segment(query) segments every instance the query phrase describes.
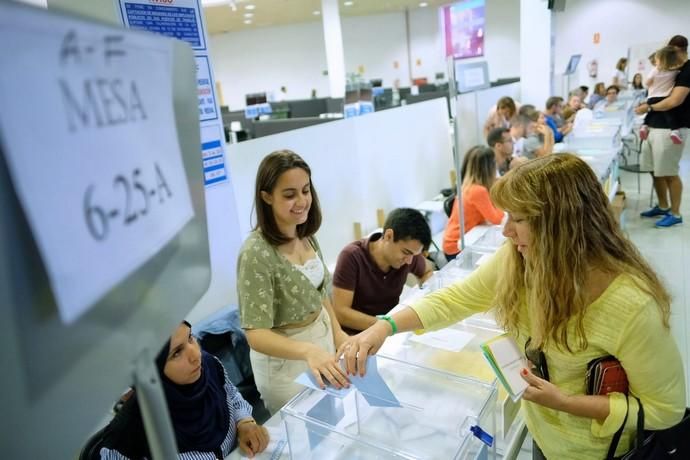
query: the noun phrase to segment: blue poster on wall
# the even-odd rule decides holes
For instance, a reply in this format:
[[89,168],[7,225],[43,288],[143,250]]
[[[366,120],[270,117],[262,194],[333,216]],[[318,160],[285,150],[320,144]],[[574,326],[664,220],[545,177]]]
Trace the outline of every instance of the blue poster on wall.
[[166,0],[166,4],[153,4],[148,0],[115,0],[117,4],[123,24],[127,27],[144,30],[174,38],[187,42],[194,51],[197,74],[197,85],[201,134],[201,148],[205,185],[209,186],[227,181],[228,177],[224,149],[224,136],[215,89],[215,82],[207,48],[207,39],[199,0]]

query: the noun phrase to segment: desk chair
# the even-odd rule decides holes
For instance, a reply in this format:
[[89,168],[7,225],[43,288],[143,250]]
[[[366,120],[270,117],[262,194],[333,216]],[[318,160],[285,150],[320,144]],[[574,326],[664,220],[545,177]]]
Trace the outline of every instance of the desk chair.
[[[641,183],[640,174],[650,173],[647,171],[641,170],[640,160],[642,145],[644,141],[640,140],[637,129],[633,129],[633,131],[622,139],[623,145],[619,156],[620,164],[619,168],[625,171],[632,172],[637,174],[637,186],[638,196],[641,192]],[[653,206],[654,192],[654,187],[652,182],[650,197],[650,207]],[[636,163],[630,163],[630,158],[632,154],[636,154]]]
[[100,460],[101,458],[100,451],[108,428],[108,424],[106,426],[92,435],[82,449],[79,455],[78,460]]

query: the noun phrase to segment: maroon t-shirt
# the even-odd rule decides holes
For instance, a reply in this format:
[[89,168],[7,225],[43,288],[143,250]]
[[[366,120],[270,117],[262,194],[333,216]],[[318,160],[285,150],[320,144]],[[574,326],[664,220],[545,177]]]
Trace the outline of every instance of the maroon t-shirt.
[[369,238],[356,241],[346,246],[339,255],[333,278],[333,286],[354,292],[352,308],[372,316],[386,313],[399,303],[399,298],[409,273],[421,278],[426,270],[425,258],[420,254],[412,258],[412,262],[397,269],[392,268],[385,274],[376,264],[368,249],[369,242],[378,240],[382,237],[382,233],[375,233]]

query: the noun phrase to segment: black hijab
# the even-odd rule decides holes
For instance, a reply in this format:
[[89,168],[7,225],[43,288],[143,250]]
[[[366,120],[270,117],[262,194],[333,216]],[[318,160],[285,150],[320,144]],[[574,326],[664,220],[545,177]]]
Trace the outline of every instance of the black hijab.
[[[224,388],[225,376],[222,366],[215,357],[203,351],[201,357],[202,372],[200,378],[194,383],[187,385],[177,385],[166,377],[163,370],[169,353],[170,338],[156,358],[156,362],[167,402],[179,453],[192,451],[220,453],[220,447],[226,436],[229,428],[229,411],[226,392]],[[107,428],[103,447],[115,450],[132,459],[138,459],[151,456],[144,429],[142,416],[135,391],[131,398],[126,402]],[[185,321],[184,324],[191,329],[191,325]]]

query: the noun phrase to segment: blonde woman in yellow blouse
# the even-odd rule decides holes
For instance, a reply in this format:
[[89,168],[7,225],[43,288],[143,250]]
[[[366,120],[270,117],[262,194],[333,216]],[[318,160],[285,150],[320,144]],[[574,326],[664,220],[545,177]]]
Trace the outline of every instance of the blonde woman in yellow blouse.
[[[535,458],[566,459],[604,459],[613,435],[623,423],[628,404],[630,410],[617,456],[630,448],[638,411],[637,396],[645,407],[645,429],[663,429],[678,423],[685,412],[685,385],[682,362],[669,328],[670,296],[656,275],[615,223],[608,208],[608,200],[594,174],[586,163],[574,155],[560,154],[529,161],[510,172],[495,184],[491,191],[492,202],[510,214],[504,232],[509,240],[490,261],[482,265],[467,279],[433,293],[391,317],[399,331],[440,329],[473,314],[495,306],[497,320],[524,348],[529,339],[529,351],[543,351],[549,381],[523,369],[523,376],[530,385],[524,394],[523,410],[528,428],[535,441]],[[585,396],[585,372],[590,360],[611,354],[619,359],[628,375],[631,397],[616,392],[605,396]],[[376,352],[393,329],[389,321],[382,320],[340,346],[339,353],[344,351],[349,373],[364,372],[365,357]]]

